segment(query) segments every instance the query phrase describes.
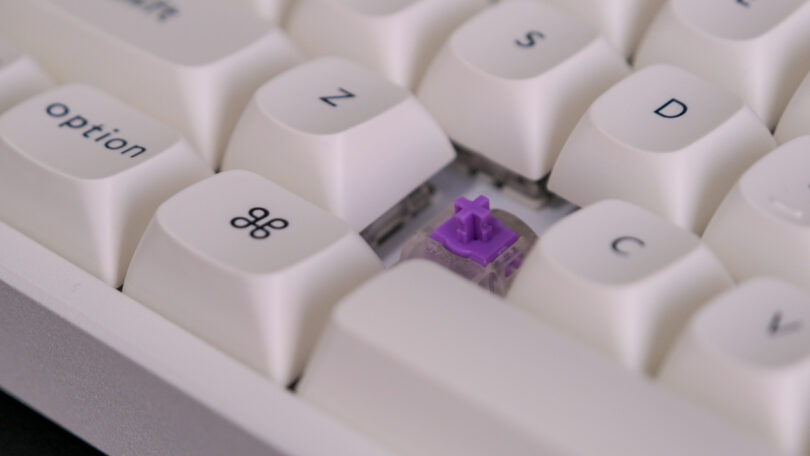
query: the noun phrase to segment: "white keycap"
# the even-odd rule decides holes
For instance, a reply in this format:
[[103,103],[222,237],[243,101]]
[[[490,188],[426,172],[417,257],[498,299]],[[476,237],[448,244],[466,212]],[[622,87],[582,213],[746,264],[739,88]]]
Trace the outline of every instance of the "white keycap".
[[158,205],[173,193],[212,173],[207,166],[181,135],[96,89],[80,85],[67,85],[33,97],[0,116],[0,219],[113,286],[120,286],[127,265],[142,233]]
[[789,454],[810,454],[810,295],[792,285],[773,279],[759,278],[745,283],[715,299],[696,315],[668,358],[661,374],[661,380],[680,393],[715,409],[731,420],[765,435]]
[[779,143],[784,143],[803,135],[810,135],[810,122],[806,122],[810,115],[810,72],[803,81],[790,100],[782,116],[774,133],[775,137]]
[[810,68],[810,59],[805,58],[810,52],[810,3],[805,0],[672,0],[667,2],[644,36],[636,55],[635,63],[638,68],[655,62],[669,63],[685,68],[738,94],[763,120],[770,129],[774,126],[792,94]]
[[682,227],[701,233],[715,210],[734,183],[745,170],[777,145],[769,131],[751,110],[732,94],[685,71],[666,65],[656,65],[639,71],[613,87],[600,97],[582,118],[563,149],[550,177],[549,189],[575,204],[582,206],[607,198],[627,200],[661,215]]
[[454,152],[444,133],[417,100],[406,90],[355,64],[339,58],[327,57],[310,61],[273,79],[258,90],[236,128],[223,161],[223,169],[241,168],[259,173],[347,221],[356,231],[360,231],[433,175],[454,158]]
[[21,52],[9,42],[0,37],[0,113],[10,108],[16,104],[30,97],[51,87],[52,83],[49,76],[44,73],[40,66],[27,55]]
[[726,266],[734,278],[739,281],[761,275],[777,276],[810,290],[810,182],[807,170],[810,166],[810,137],[804,136],[783,145],[763,158],[747,171],[729,193],[710,222],[703,236],[704,240]]
[[401,264],[361,286],[338,304],[297,388],[300,396],[375,439],[398,455],[493,456],[581,455],[592,456],[774,455],[773,450],[651,382],[625,370],[442,267],[426,260],[412,260]]
[[578,19],[541,2],[525,0],[497,4],[483,11],[454,32],[429,68],[419,88],[418,95],[453,140],[466,148],[478,153],[519,174],[533,180],[540,179],[549,171],[565,140],[581,115],[598,95],[629,72],[626,62],[603,38],[599,37]]
[[452,30],[473,14],[488,4],[488,0],[297,0],[291,9],[286,27],[293,39],[305,53],[315,56],[336,55],[350,59],[376,71],[395,83],[412,89],[418,82],[431,59]]
[[645,210],[622,201],[607,200],[585,208],[559,222],[543,234],[538,244],[526,258],[507,298],[551,324],[569,333],[611,356],[624,366],[636,371],[651,373],[655,371],[667,350],[694,310],[718,293],[734,284],[719,261],[697,236],[679,228]]
[[221,173],[184,190],[159,207],[135,253],[124,284],[123,292],[279,383],[287,385],[298,375],[335,302],[362,281],[383,268],[371,249],[342,222],[262,177],[246,171],[235,170]]
[[284,18],[289,2],[286,0],[234,0],[237,2],[249,7],[256,14],[263,19],[276,24],[280,24]]
[[233,127],[253,92],[271,76],[297,63],[300,56],[284,33],[236,5],[217,0],[125,1],[93,0],[27,0],[23,1],[0,1],[0,30],[32,52],[57,79],[84,82],[101,88],[168,125],[180,130],[214,169],[217,165]]
[[643,33],[665,0],[542,0],[557,4],[584,19],[594,26],[607,38],[610,43],[626,57],[630,57],[635,49]]

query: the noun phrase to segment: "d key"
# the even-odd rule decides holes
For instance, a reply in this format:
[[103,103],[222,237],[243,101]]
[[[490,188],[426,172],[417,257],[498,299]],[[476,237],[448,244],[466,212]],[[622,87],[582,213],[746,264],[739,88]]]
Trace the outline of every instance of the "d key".
[[653,63],[668,63],[686,69],[735,93],[750,106],[769,128],[774,127],[792,94],[810,68],[810,61],[806,57],[810,51],[810,3],[803,0],[672,0],[666,2],[646,33],[636,55],[635,64],[638,69]]
[[667,65],[654,65],[639,71],[612,87],[597,99],[575,128],[558,158],[549,180],[549,189],[571,202],[583,206],[608,198],[622,199],[646,208],[689,230],[701,233],[724,196],[746,169],[776,145],[767,128],[743,102],[731,93],[678,68]]

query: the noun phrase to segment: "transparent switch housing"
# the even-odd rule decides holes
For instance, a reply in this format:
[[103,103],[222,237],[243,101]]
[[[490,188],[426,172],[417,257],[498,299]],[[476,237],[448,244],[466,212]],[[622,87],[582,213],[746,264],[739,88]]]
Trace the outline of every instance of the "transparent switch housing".
[[500,296],[505,295],[524,260],[525,256],[535,243],[537,236],[522,220],[508,212],[496,209],[490,210],[488,197],[480,196],[473,201],[463,198],[458,198],[453,205],[440,213],[414,235],[404,246],[400,256],[400,261],[415,258],[428,259],[445,267]]

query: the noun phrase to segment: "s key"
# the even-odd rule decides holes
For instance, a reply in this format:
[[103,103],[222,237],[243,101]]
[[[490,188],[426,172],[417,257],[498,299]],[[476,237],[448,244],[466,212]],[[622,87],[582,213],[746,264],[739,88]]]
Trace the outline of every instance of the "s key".
[[495,4],[482,11],[455,30],[434,59],[424,76],[417,92],[419,97],[454,142],[532,181],[538,180],[549,172],[559,152],[577,120],[597,96],[628,73],[629,67],[619,53],[578,18],[544,2],[523,0]]

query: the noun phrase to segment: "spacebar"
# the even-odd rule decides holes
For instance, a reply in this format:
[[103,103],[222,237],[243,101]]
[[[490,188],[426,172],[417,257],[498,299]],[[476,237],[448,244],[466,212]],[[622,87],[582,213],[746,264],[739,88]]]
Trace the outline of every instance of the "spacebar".
[[401,455],[435,454],[467,456],[578,455],[621,456],[774,455],[780,453],[759,439],[678,396],[652,380],[636,375],[508,304],[497,299],[434,264],[419,260],[407,262],[371,280],[339,304],[298,388],[299,394]]

